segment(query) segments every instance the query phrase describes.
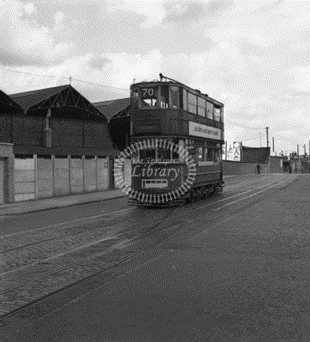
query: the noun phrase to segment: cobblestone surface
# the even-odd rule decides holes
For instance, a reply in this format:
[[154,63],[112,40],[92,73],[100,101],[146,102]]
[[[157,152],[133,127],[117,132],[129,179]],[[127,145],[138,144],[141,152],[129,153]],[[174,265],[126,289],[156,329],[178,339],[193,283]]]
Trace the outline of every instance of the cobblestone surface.
[[[75,226],[56,226],[49,229],[41,229],[34,232],[0,238],[0,247],[3,253],[1,257],[0,267],[2,274],[0,282],[0,302],[2,303],[0,315],[4,315],[49,294],[102,271],[138,254],[140,250],[145,250],[159,243],[164,243],[168,237],[176,236],[180,247],[180,239],[186,240],[195,230],[199,231],[205,223],[201,216],[188,218],[187,211],[182,208],[176,208],[172,210],[153,211],[149,210],[141,211],[137,214],[115,216],[103,221],[97,221],[90,218],[88,223],[79,223]],[[234,201],[242,203],[243,194],[257,193],[257,189],[262,193],[283,187],[284,182],[288,184],[295,179],[285,176],[270,176],[264,184],[256,177],[253,183],[245,182],[238,184],[231,184],[227,189]],[[232,202],[224,196],[212,200],[206,204],[202,202],[191,208],[213,207],[213,212],[217,211],[215,203],[226,205]],[[178,231],[178,226],[190,225],[187,230]],[[216,245],[214,253],[218,253],[221,245]],[[221,218],[222,213],[218,212],[213,218]],[[4,252],[10,248],[17,248],[13,251]],[[211,244],[208,252],[213,253]],[[136,243],[130,249],[133,239]],[[23,247],[23,244],[30,244],[34,245]],[[15,287],[10,291],[5,293],[10,287]],[[123,244],[123,249],[120,249],[119,243]],[[199,250],[200,246],[192,248]],[[232,209],[237,211],[237,206]],[[248,248],[244,245],[243,250]],[[226,219],[225,214],[222,221]]]

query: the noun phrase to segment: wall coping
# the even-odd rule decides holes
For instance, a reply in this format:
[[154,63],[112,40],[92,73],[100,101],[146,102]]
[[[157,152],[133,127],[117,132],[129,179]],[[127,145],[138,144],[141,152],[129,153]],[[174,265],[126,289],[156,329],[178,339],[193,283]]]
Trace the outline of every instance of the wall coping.
[[11,143],[0,142],[0,146],[15,146],[13,145],[15,144]]
[[243,164],[255,164],[268,165],[269,163],[270,162],[265,163],[255,162],[250,162],[238,161],[226,160],[222,160],[222,162],[236,163]]

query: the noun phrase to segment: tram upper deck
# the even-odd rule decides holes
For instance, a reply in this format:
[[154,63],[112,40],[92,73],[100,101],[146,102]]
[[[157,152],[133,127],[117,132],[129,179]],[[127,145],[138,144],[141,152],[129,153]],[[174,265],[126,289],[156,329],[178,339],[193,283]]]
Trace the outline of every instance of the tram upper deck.
[[131,85],[131,138],[146,136],[176,136],[189,137],[187,136],[200,137],[209,140],[215,140],[220,143],[224,143],[224,105],[220,102],[208,96],[181,83],[174,81],[156,81],[150,82],[142,82]]

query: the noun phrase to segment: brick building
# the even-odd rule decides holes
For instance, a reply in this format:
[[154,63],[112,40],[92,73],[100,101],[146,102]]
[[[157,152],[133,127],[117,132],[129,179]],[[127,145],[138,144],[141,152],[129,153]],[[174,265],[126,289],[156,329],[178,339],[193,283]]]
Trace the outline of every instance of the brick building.
[[[12,144],[14,145],[5,145],[7,150],[11,148],[13,156],[13,168],[11,160],[11,172],[14,176],[13,185],[4,200],[8,202],[35,199],[88,191],[102,190],[114,187],[113,174],[113,159],[119,152],[112,142],[108,129],[108,122],[106,117],[92,104],[75,89],[70,84],[11,95],[1,94],[0,127],[0,143]],[[5,188],[10,188],[10,176],[4,178]]]

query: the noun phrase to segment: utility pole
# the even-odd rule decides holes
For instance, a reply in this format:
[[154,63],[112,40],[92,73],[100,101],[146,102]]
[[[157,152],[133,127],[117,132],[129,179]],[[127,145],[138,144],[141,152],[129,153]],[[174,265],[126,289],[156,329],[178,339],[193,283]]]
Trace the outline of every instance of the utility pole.
[[260,148],[261,146],[261,141],[262,133],[261,132],[259,133],[260,139]]
[[297,144],[297,154],[299,160],[299,144]]
[[273,146],[272,151],[273,153],[274,151],[274,137],[272,137]]
[[268,131],[269,127],[267,125],[266,129],[266,133],[267,143],[267,147],[269,147],[269,140]]

